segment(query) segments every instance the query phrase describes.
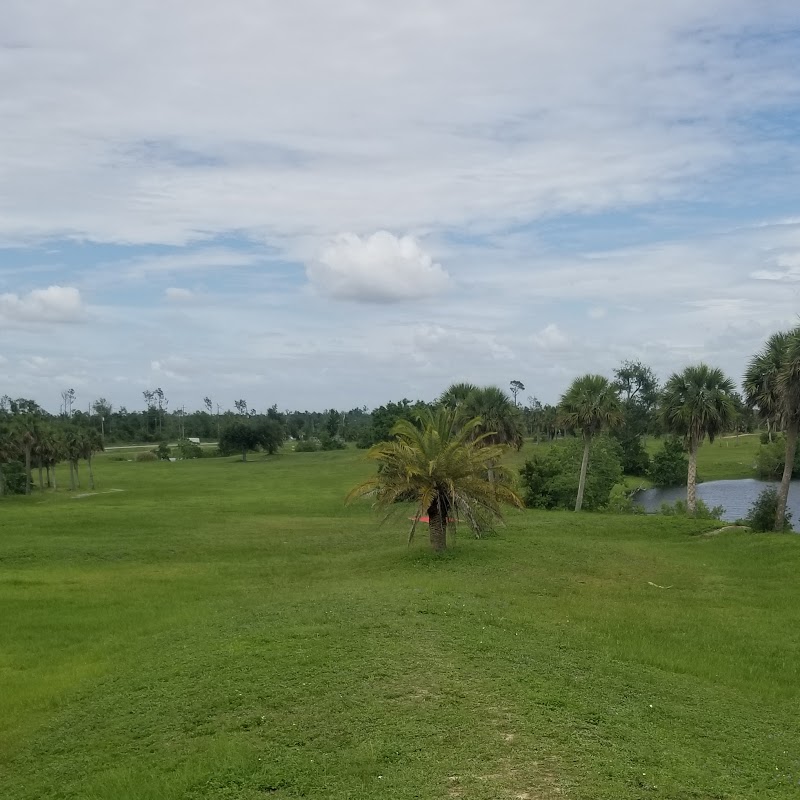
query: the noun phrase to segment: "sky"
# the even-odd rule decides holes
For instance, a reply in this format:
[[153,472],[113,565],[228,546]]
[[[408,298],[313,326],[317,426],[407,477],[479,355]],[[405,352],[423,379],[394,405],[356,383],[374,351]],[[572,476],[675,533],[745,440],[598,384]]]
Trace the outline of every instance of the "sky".
[[0,17],[0,394],[29,397],[57,412],[62,388],[74,387],[79,408],[102,396],[117,406],[144,407],[142,391],[161,386],[174,407],[200,408],[205,395],[226,409],[240,396],[258,410],[371,407],[402,398],[431,400],[454,381],[500,385],[520,379],[528,396],[554,403],[574,377],[591,371],[609,375],[623,359],[642,359],[662,378],[701,359],[721,367],[738,382],[748,358],[773,331],[797,325],[800,300],[800,13],[796,0],[675,0],[659,4],[630,0],[405,0],[292,0],[138,0],[3,0]]

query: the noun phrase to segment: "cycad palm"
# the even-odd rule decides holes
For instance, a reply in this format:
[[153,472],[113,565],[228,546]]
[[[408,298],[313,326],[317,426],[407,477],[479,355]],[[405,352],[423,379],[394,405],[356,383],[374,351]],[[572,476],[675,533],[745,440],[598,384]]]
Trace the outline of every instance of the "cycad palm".
[[584,446],[575,511],[581,510],[585,488],[591,442],[594,437],[604,430],[616,427],[622,420],[622,410],[616,388],[604,376],[588,374],[574,380],[559,402],[559,418],[566,429],[581,433],[584,442]]
[[410,535],[412,537],[422,515],[429,517],[430,544],[436,552],[446,549],[448,519],[466,522],[477,536],[493,521],[501,518],[501,506],[504,502],[521,508],[523,502],[512,489],[510,472],[503,467],[496,467],[493,484],[487,478],[487,464],[500,458],[505,448],[499,445],[486,444],[486,437],[475,433],[482,420],[474,418],[464,422],[457,411],[441,408],[434,412],[426,411],[419,415],[418,425],[406,420],[399,420],[392,430],[393,440],[375,445],[367,455],[380,466],[377,475],[354,488],[348,496],[348,501],[364,496],[375,497],[375,505],[390,512],[397,502],[412,501],[416,504]]
[[687,510],[692,514],[696,511],[697,449],[707,436],[712,443],[715,437],[730,427],[735,417],[734,384],[720,369],[699,364],[685,368],[681,373],[674,373],[666,383],[662,396],[659,414],[664,427],[670,432],[683,437],[689,454],[689,463],[687,479]]

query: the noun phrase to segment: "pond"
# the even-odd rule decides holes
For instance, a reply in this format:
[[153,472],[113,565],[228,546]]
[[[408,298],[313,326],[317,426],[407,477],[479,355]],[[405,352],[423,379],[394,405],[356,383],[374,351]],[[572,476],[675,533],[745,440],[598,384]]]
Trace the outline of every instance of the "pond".
[[[721,519],[732,522],[746,516],[751,506],[762,490],[768,486],[778,484],[751,479],[713,481],[697,484],[697,496],[705,502],[710,508],[719,505],[726,508]],[[686,500],[686,486],[662,489],[650,489],[637,493],[633,501],[649,513],[658,512],[662,503],[674,504],[676,500]],[[800,527],[800,480],[794,480],[791,485],[788,502],[788,510],[791,514],[793,527]]]

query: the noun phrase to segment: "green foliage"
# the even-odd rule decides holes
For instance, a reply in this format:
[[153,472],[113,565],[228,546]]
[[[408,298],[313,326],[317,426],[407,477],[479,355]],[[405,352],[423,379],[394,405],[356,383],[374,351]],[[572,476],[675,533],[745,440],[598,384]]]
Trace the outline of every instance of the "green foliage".
[[319,439],[315,438],[304,439],[298,440],[295,444],[294,448],[295,452],[317,452],[322,448]]
[[655,485],[661,487],[668,487],[685,485],[688,471],[688,460],[683,442],[678,438],[673,436],[665,438],[660,448],[652,457],[651,466],[648,476]]
[[26,488],[26,476],[24,464],[19,461],[10,461],[0,465],[0,470],[2,470],[2,477],[4,484],[4,493],[10,495],[21,494],[25,494]]
[[632,492],[624,483],[618,483],[613,486],[609,494],[608,501],[603,510],[612,513],[623,514],[644,513],[642,509],[633,502]]
[[622,410],[616,388],[604,376],[587,374],[574,380],[571,385],[561,398],[559,405],[561,421],[567,430],[577,432],[589,437],[595,436],[604,430],[612,429],[621,423],[623,418]]
[[224,455],[230,455],[236,453],[241,453],[243,462],[246,458],[246,453],[250,451],[263,450],[270,454],[275,454],[285,440],[285,430],[282,422],[278,419],[267,417],[260,421],[242,417],[237,417],[229,422],[222,431],[219,441],[220,452]]
[[320,437],[320,446],[322,450],[327,451],[339,450],[346,449],[347,446],[345,441],[338,435],[331,436],[326,432],[324,432]]
[[154,462],[159,460],[158,456],[155,452],[149,451],[144,451],[146,452],[141,452],[136,455],[135,460],[138,462]]
[[[771,486],[763,489],[751,507],[745,520],[746,524],[753,530],[757,532],[768,532],[774,531],[778,504],[778,492],[776,487]],[[784,512],[783,531],[791,531],[791,513]]]
[[398,421],[392,431],[393,440],[374,445],[367,457],[378,464],[377,475],[358,485],[348,494],[348,501],[361,497],[374,497],[377,505],[389,513],[398,500],[411,500],[416,507],[411,531],[412,538],[421,515],[428,515],[431,544],[436,551],[445,549],[448,520],[465,522],[477,536],[489,529],[492,523],[501,518],[501,505],[505,503],[520,506],[522,502],[513,490],[510,470],[498,462],[506,450],[505,446],[486,443],[490,435],[478,433],[482,421],[476,417],[465,421],[460,410],[442,407],[434,411],[426,410],[420,414],[416,424],[403,420]]
[[622,467],[624,474],[645,477],[650,474],[651,466],[651,461],[640,435],[634,434],[627,428],[623,428],[613,434],[620,446]]
[[159,460],[168,460],[171,456],[171,449],[167,442],[161,442],[158,446],[153,452]]
[[677,500],[674,504],[662,503],[658,513],[667,516],[689,516],[697,519],[720,520],[725,511],[724,507],[720,506],[709,508],[707,504],[699,498],[696,501],[696,510],[694,514],[689,513],[686,502],[682,500]]
[[[520,473],[521,484],[524,488],[526,505],[531,508],[552,509],[560,508],[565,509],[573,507],[578,489],[579,475],[584,443],[575,437],[555,444],[545,450],[537,452],[526,462]],[[590,463],[582,506],[587,510],[597,510],[608,504],[612,488],[622,482],[623,475],[620,446],[616,440],[607,436],[597,436],[592,441],[590,449]]]
[[[773,442],[760,445],[756,458],[756,473],[761,480],[778,480],[782,478],[786,456],[786,444],[783,435],[773,436]],[[792,477],[800,477],[800,448],[796,448],[793,466]]]
[[187,439],[183,439],[178,443],[177,447],[179,454],[182,459],[192,459],[201,458],[203,455],[202,447],[198,444]]

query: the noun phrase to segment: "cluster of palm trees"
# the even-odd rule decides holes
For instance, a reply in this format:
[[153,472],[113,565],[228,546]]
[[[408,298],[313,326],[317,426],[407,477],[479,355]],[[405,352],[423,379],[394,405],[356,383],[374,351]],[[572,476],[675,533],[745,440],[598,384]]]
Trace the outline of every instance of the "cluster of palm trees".
[[6,490],[3,466],[18,462],[24,466],[24,493],[30,495],[34,484],[33,469],[38,469],[38,489],[57,488],[56,465],[66,461],[70,471],[70,489],[80,488],[79,462],[84,459],[87,463],[90,489],[94,489],[95,485],[92,461],[94,454],[104,449],[101,435],[97,430],[70,425],[63,427],[54,426],[38,415],[31,413],[20,413],[12,416],[0,430],[0,495],[6,494]]
[[[711,442],[718,436],[733,427],[736,414],[735,383],[719,369],[700,363],[671,375],[660,394],[657,415],[665,431],[682,437],[688,454],[687,495],[687,511],[694,514],[697,506],[697,456],[700,445],[707,439]],[[772,336],[749,364],[744,379],[745,398],[748,406],[758,411],[761,418],[775,430],[783,430],[786,434],[785,466],[779,490],[774,529],[782,531],[800,425],[800,327]],[[616,387],[601,375],[585,375],[575,380],[559,401],[559,413],[563,426],[583,437],[584,450],[575,509],[580,511],[585,486],[591,441],[601,431],[611,429],[623,423],[623,413]]]

